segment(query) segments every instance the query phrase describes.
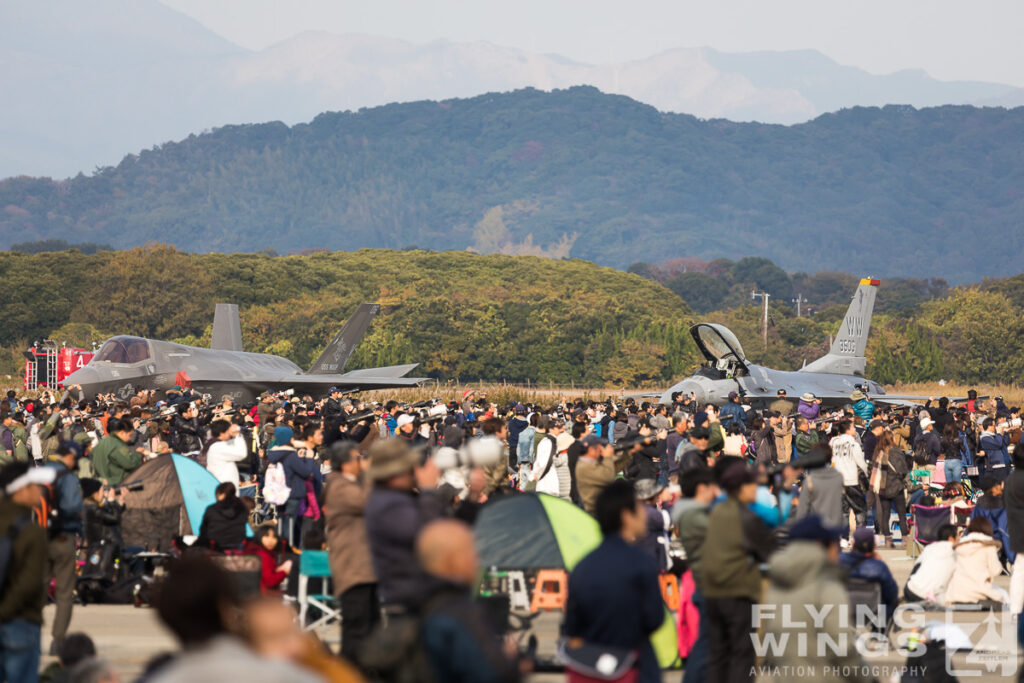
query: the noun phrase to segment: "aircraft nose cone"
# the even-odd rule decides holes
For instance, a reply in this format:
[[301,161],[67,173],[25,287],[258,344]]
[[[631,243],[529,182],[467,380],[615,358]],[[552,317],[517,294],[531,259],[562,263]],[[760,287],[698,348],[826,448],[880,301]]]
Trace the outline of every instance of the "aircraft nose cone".
[[99,375],[94,368],[86,366],[70,374],[64,379],[63,384],[66,388],[75,385],[80,385],[84,388],[99,381]]

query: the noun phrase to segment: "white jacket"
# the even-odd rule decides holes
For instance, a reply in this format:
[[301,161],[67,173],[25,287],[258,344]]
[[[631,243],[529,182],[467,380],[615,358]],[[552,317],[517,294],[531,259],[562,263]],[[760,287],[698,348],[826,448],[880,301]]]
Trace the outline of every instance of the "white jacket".
[[855,486],[859,484],[858,469],[866,474],[868,470],[860,441],[855,437],[849,434],[843,434],[834,438],[829,442],[832,450],[832,466],[843,475],[843,486]]
[[940,605],[944,604],[946,590],[956,565],[956,560],[952,541],[938,541],[925,546],[915,565],[915,570],[908,580],[907,588],[920,597]]
[[[556,496],[560,494],[557,466],[553,461],[549,469],[548,462],[557,455],[552,448],[552,440],[546,436],[538,443],[533,468],[533,479],[537,481],[536,492]],[[547,468],[547,474],[539,479]]]
[[239,482],[239,473],[236,463],[243,460],[247,457],[247,450],[246,443],[243,437],[237,436],[225,441],[216,441],[211,444],[207,452],[207,468],[221,483],[230,482],[235,484],[237,489]]
[[946,604],[959,603],[975,603],[983,600],[1006,601],[1003,595],[994,585],[992,581],[1001,574],[1002,566],[998,558],[1000,542],[982,533],[974,532],[965,535],[954,545],[955,568],[948,585],[945,597]]

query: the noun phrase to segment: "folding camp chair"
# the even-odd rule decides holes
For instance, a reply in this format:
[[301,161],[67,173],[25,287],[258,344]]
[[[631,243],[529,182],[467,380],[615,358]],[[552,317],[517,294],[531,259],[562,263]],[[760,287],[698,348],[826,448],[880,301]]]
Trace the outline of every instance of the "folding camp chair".
[[911,511],[913,530],[912,543],[908,544],[908,552],[911,557],[917,557],[925,545],[929,544],[938,540],[938,529],[944,524],[953,524],[955,519],[952,506],[933,506],[911,505]]
[[[335,621],[340,622],[342,615],[336,604],[334,596],[329,593],[331,576],[327,551],[303,550],[300,556],[300,567],[298,585],[298,601],[300,609],[299,619],[302,626],[305,630],[312,630]],[[321,581],[320,593],[309,593],[309,579],[317,579]],[[306,618],[310,608],[317,610],[321,616],[307,625]]]
[[885,614],[885,606],[882,602],[881,583],[858,578],[847,578],[846,585],[850,603],[850,617],[853,623],[858,629],[862,626],[880,633],[886,633],[892,622],[892,615]]

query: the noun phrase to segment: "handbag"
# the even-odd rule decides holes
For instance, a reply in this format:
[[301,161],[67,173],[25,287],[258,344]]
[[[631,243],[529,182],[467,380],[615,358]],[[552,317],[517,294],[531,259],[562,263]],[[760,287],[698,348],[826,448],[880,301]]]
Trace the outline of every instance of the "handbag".
[[559,646],[558,657],[567,670],[569,683],[595,683],[602,682],[625,683],[634,683],[638,680],[637,663],[638,653],[634,650],[588,643],[576,638],[563,641]]

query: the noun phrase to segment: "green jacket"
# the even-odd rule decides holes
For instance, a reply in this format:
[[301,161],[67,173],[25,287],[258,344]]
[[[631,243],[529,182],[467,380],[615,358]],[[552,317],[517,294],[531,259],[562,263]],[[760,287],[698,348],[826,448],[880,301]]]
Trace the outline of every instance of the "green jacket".
[[706,597],[715,598],[745,598],[755,603],[760,601],[762,582],[759,564],[766,561],[773,548],[772,536],[763,523],[747,506],[741,504],[735,496],[730,496],[713,507],[708,519],[708,526],[699,567],[697,582]]
[[17,462],[29,462],[31,459],[28,443],[28,432],[26,427],[17,422],[12,430],[14,437],[14,457]]
[[682,498],[674,506],[672,512],[672,520],[677,526],[679,539],[686,554],[686,561],[692,571],[695,584],[700,588],[700,563],[704,544],[706,540],[709,520],[708,506],[692,499]]
[[142,454],[132,450],[116,436],[110,435],[101,439],[91,452],[94,469],[98,478],[106,480],[109,486],[116,486],[121,484],[130,472],[139,467],[142,462]]
[[794,444],[796,448],[798,456],[802,458],[816,445],[821,442],[821,436],[818,431],[813,429],[806,432],[797,431],[794,438]]
[[47,460],[49,456],[55,454],[60,442],[60,428],[61,414],[55,410],[39,428],[38,435],[41,451],[41,457],[43,461]]
[[[31,520],[20,531],[14,541],[12,555],[5,584],[0,592],[0,624],[9,622],[15,619],[21,619],[42,625],[42,612],[46,598],[45,586],[40,578],[44,576],[47,553],[47,541],[45,531]],[[6,498],[0,499],[0,534],[6,535],[17,519],[31,516],[31,510]]]

